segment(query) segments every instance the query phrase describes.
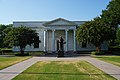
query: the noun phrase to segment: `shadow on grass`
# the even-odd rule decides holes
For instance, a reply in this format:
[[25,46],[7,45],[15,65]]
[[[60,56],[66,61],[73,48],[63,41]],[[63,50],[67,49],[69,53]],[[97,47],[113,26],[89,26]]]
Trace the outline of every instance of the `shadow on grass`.
[[[55,73],[51,72],[53,73],[49,72],[41,72],[37,73],[33,72],[21,72],[23,73],[15,72],[0,72],[0,74],[33,74],[46,75],[109,75],[107,74],[92,74],[88,73],[90,74],[80,73]],[[120,75],[120,74],[108,74],[111,75]]]

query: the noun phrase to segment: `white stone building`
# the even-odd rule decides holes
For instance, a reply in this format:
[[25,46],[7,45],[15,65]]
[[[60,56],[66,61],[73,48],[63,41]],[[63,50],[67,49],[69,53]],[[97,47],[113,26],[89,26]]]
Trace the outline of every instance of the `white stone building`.
[[[24,26],[29,27],[37,31],[37,32],[39,36],[39,40],[41,40],[41,43],[35,44],[37,45],[33,44],[33,46],[26,46],[25,52],[26,51],[42,51],[53,52],[57,50],[56,47],[56,40],[58,40],[61,35],[66,43],[65,45],[64,43],[64,51],[93,51],[95,50],[95,46],[92,44],[82,44],[82,45],[77,43],[76,38],[76,28],[85,22],[86,21],[70,21],[60,18],[50,21],[14,21],[13,23],[13,27],[20,27],[21,25]],[[105,41],[102,45],[101,43],[101,49],[103,50],[107,50],[108,48],[107,44]],[[13,47],[13,51],[19,51],[19,48],[17,47]]]

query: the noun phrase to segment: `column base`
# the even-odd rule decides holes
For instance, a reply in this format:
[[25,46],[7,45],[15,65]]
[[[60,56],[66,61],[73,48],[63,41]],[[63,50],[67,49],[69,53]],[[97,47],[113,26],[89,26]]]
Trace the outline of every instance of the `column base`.
[[64,53],[69,53],[69,51],[65,51]]
[[56,51],[52,51],[53,54],[57,52]]
[[79,52],[75,51],[73,53],[77,54]]

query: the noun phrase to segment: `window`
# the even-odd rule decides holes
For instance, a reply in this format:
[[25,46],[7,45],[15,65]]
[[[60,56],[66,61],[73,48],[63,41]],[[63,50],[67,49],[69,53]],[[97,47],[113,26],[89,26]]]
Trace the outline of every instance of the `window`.
[[[39,48],[39,42],[35,42],[34,43],[34,48]],[[38,40],[39,41],[39,36],[34,40],[37,41]]]
[[87,46],[87,44],[83,42],[82,44],[82,48],[86,48]]

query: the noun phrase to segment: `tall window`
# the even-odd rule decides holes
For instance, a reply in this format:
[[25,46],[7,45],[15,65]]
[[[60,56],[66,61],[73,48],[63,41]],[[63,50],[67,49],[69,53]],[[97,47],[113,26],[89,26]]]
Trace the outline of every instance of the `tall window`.
[[[34,42],[34,48],[39,48],[39,42]],[[35,41],[39,41],[39,35],[35,40]]]
[[87,46],[87,45],[84,41],[82,44],[82,48],[86,48]]

